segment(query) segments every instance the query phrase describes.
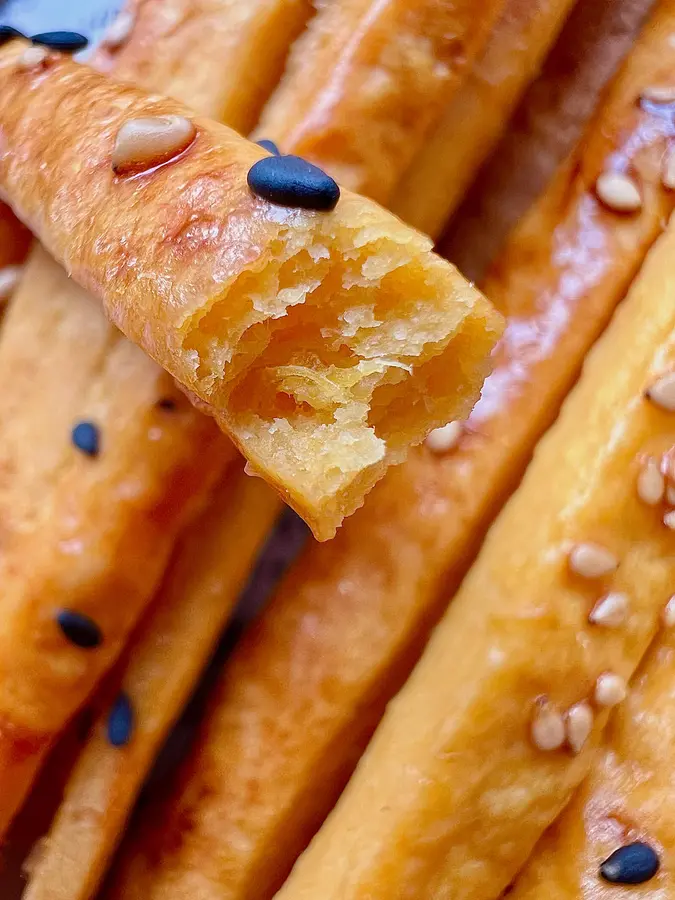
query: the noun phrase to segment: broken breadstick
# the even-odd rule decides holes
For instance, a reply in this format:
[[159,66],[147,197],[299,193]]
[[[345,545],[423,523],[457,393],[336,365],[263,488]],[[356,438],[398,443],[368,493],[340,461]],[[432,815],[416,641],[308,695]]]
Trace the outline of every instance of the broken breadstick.
[[52,52],[37,67],[22,64],[25,46],[14,40],[0,51],[0,120],[4,143],[0,161],[0,187],[19,214],[78,282],[100,298],[114,323],[202,402],[251,463],[307,521],[321,540],[332,536],[343,517],[359,506],[374,483],[431,429],[465,413],[477,397],[500,322],[487,302],[448,263],[431,253],[431,242],[368,200],[344,193],[334,211],[325,211],[338,198],[330,178],[295,158],[270,156],[229,129],[191,113],[181,104],[120,85]]

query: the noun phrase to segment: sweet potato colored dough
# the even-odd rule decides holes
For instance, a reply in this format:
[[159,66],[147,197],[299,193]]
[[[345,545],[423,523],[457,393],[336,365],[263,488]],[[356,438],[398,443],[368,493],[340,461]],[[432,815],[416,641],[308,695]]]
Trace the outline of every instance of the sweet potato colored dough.
[[161,744],[193,690],[196,679],[205,666],[277,512],[277,501],[270,503],[270,490],[262,481],[245,476],[241,459],[232,461],[208,509],[194,522],[178,545],[173,562],[148,617],[126,651],[126,660],[114,680],[133,705],[133,727],[129,742],[124,748],[113,746],[108,736],[108,710],[100,719],[75,764],[45,844],[30,877],[23,900],[87,900],[94,895],[133,806],[134,799]]
[[[0,378],[13,389],[0,393],[0,495],[3,590],[0,605],[3,616],[0,658],[4,692],[0,707],[0,834],[4,831],[22,800],[51,741],[115,659],[136,620],[156,590],[175,539],[232,455],[232,448],[211,421],[195,411],[176,390],[173,380],[110,326],[99,305],[70,279],[40,248],[33,255],[0,335]],[[171,70],[185,73],[171,85],[176,95],[190,97],[191,77],[198,65],[201,79],[206,66],[220,84],[241,82],[240,73],[229,68],[229,58],[197,56],[192,67],[177,38],[186,9],[184,0],[146,0],[138,7],[134,27],[113,55],[120,57],[119,72],[125,78],[133,78],[133,67],[154,54],[152,43],[136,48],[136,40],[157,30],[152,23],[175,12],[176,26],[171,45],[179,60]],[[104,644],[90,654],[57,637],[53,617],[60,606],[77,604],[79,598],[104,635]],[[73,450],[70,434],[74,422],[92,417],[101,432],[101,452],[95,461]],[[247,4],[247,16],[242,19],[241,8],[222,3],[217,8],[233,32],[240,26],[250,29],[250,47],[257,49],[252,21],[266,28],[262,5]],[[306,11],[293,0],[264,4],[267,15],[294,15],[304,20]],[[229,106],[202,110],[213,116],[229,116]],[[200,18],[192,5],[191,30]],[[147,87],[157,87],[146,67]],[[210,6],[207,26],[215,27]],[[270,491],[270,509],[278,506]]]
[[130,0],[121,15],[128,24],[128,37],[121,41],[105,42],[95,51],[94,62],[96,69],[113,72],[116,78],[142,85],[160,85],[165,94],[188,103],[194,109],[226,123],[244,135],[253,127],[266,100],[281,75],[289,47],[313,13],[312,0],[248,0],[244,4],[234,0]]
[[[438,593],[445,579],[456,586],[504,496],[518,480],[536,440],[555,415],[585,353],[622,296],[673,205],[673,196],[660,187],[662,157],[675,128],[663,105],[641,109],[636,101],[642,90],[667,79],[675,61],[670,40],[675,3],[664,4],[640,40],[572,161],[514,239],[491,283],[491,296],[507,316],[507,330],[485,388],[490,400],[470,419],[457,449],[441,456],[421,447],[405,465],[391,471],[329,545],[311,545],[294,566],[259,621],[243,639],[226,669],[194,753],[187,760],[182,779],[162,814],[165,827],[160,835],[148,817],[128,845],[119,896],[157,900],[174,900],[199,877],[207,897],[231,900],[270,895],[330,808],[393,692],[410,670],[420,646],[447,599]],[[639,175],[645,202],[640,216],[621,216],[599,204],[595,194],[595,178],[614,161]],[[255,805],[241,792],[241,783],[258,785]],[[592,268],[587,255],[589,240],[595,249]]]
[[[247,133],[255,123],[272,87],[280,78],[288,48],[312,13],[311,0],[262,0],[238,4],[222,0],[129,0],[120,16],[127,24],[127,34],[97,48],[93,61],[100,70],[115,71],[118,78],[149,85],[162,85],[165,94],[184,100],[186,83],[190,85],[189,102],[192,107],[225,122],[240,133]],[[0,203],[0,268],[21,262],[27,254],[31,236],[6,205]],[[213,64],[203,62],[227,59],[229,72],[246,73],[246,78],[213,77]]]
[[[594,746],[607,720],[607,707],[615,703],[653,638],[675,579],[675,537],[660,513],[642,499],[637,484],[646,461],[672,453],[675,418],[673,390],[658,403],[647,395],[675,372],[675,280],[670,272],[675,236],[673,230],[649,258],[623,306],[588,358],[580,380],[564,404],[559,418],[539,445],[524,480],[491,529],[480,554],[408,682],[390,706],[345,792],[278,895],[278,900],[429,897],[459,900],[493,900],[503,891],[592,765]],[[628,612],[624,623],[615,628],[590,623],[590,612],[610,591],[626,595]],[[564,743],[575,735],[563,718],[579,703],[588,704],[594,718],[576,756]],[[604,565],[591,570],[577,554],[587,548],[589,565],[599,553]]]
[[488,267],[502,249],[510,233],[545,189],[559,166],[573,151],[623,62],[632,49],[647,18],[656,4],[655,0],[601,0],[591,3],[576,3],[540,74],[518,106],[506,132],[454,215],[440,243],[443,255],[459,264],[458,268],[472,280],[482,282]]
[[[28,68],[20,63],[25,45],[13,40],[0,54],[0,114],[5,150],[0,158],[0,184],[17,212],[77,281],[100,298],[114,323],[202,401],[254,467],[307,520],[320,540],[331,537],[342,518],[360,505],[367,490],[429,430],[468,410],[477,395],[500,324],[490,306],[448,263],[431,253],[431,243],[371,202],[344,192],[334,212],[322,213],[278,206],[256,196],[247,185],[248,170],[267,153],[226,127],[196,116],[180,104],[119,85],[55,53],[41,66]],[[116,176],[111,159],[118,131],[129,119],[188,116],[197,133],[191,145],[171,163],[131,177]]]
[[[564,812],[543,837],[509,895],[516,900],[533,900],[544,897],[554,900],[611,900],[621,894],[621,889],[602,880],[599,874],[600,864],[619,847],[635,841],[645,841],[657,851],[661,865],[657,876],[641,886],[626,889],[642,899],[659,900],[673,895],[672,855],[675,844],[675,786],[673,780],[673,743],[675,731],[675,632],[671,623],[653,644],[646,659],[631,684],[628,698],[611,717],[602,747],[594,758],[591,771]],[[662,259],[663,265],[672,266],[671,259]],[[669,254],[675,249],[671,241]],[[652,514],[659,516],[658,506]]]
[[284,152],[299,154],[329,171],[342,185],[387,204],[394,187],[429,133],[439,120],[485,42],[506,0],[340,0],[323,4],[304,35],[293,46],[284,78],[264,109],[256,134],[275,140]]
[[576,0],[508,0],[482,52],[471,68],[468,75],[445,111],[439,124],[414,159],[396,189],[389,205],[393,211],[408,223],[437,239],[462,198],[472,179],[500,137],[523,91],[536,75]]

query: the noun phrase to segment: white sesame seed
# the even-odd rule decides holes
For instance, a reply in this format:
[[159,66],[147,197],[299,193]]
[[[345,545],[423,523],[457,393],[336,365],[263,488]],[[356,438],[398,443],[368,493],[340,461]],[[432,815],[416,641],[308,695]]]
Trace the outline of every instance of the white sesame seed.
[[646,504],[652,506],[658,505],[662,501],[665,491],[665,479],[660,469],[659,463],[654,458],[649,458],[644,464],[640,471],[637,481],[637,492],[640,499]]
[[625,679],[618,675],[613,673],[604,673],[597,678],[595,689],[595,700],[598,705],[604,707],[612,707],[617,705],[625,699],[627,692],[627,685]]
[[23,270],[23,266],[6,266],[0,270],[0,302],[4,301],[10,298],[19,283]]
[[576,574],[589,579],[599,578],[613,572],[617,569],[619,562],[615,555],[604,547],[590,542],[583,542],[575,545],[570,552],[569,559],[570,569]]
[[629,610],[629,597],[624,593],[616,591],[608,593],[595,604],[589,616],[589,621],[593,624],[603,627],[613,628],[620,627],[626,620]]
[[585,701],[581,701],[573,706],[567,711],[565,723],[567,743],[574,753],[579,753],[585,744],[592,731],[594,718],[593,711],[589,703]]
[[112,49],[116,49],[122,45],[130,36],[135,24],[136,16],[134,12],[130,10],[123,10],[111,24],[103,37],[102,43]]
[[664,608],[662,614],[663,625],[669,628],[675,626],[675,594],[669,598],[669,599]]
[[26,49],[18,58],[17,62],[20,67],[26,69],[30,69],[42,64],[49,57],[49,51],[47,47],[41,46],[31,46]]
[[457,446],[461,438],[463,430],[462,422],[456,421],[452,421],[443,426],[435,429],[428,434],[425,440],[426,446],[433,452],[439,454],[445,453]]
[[636,183],[627,175],[617,172],[605,172],[600,175],[596,182],[596,193],[601,202],[610,209],[617,212],[636,212],[642,207],[642,196]]
[[656,103],[670,103],[675,102],[675,86],[661,85],[654,85],[643,89],[641,96],[643,100],[650,101]]
[[531,725],[531,737],[534,744],[539,750],[546,751],[556,750],[562,746],[565,740],[565,723],[563,717],[554,705],[544,700],[539,702]]
[[115,172],[120,173],[143,170],[166,162],[186,149],[196,137],[195,125],[188,119],[174,114],[168,116],[146,117],[127,120],[119,129],[112,155],[112,165]]
[[664,525],[671,530],[675,530],[675,510],[671,510],[664,515],[663,520]]
[[646,391],[646,396],[655,404],[665,410],[671,412],[675,411],[675,372],[669,372],[657,379]]
[[675,190],[675,149],[671,149],[665,154],[662,165],[662,173],[661,178],[663,186],[669,190]]

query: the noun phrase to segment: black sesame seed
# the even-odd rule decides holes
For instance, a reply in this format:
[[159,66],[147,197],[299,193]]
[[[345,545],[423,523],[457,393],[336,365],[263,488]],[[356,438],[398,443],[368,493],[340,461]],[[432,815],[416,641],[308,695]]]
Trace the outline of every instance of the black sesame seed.
[[600,866],[600,875],[604,880],[614,884],[641,884],[651,879],[658,871],[660,864],[658,855],[652,847],[642,842],[635,842],[618,849],[607,858]]
[[90,456],[94,457],[98,455],[100,447],[100,440],[99,429],[94,423],[87,421],[82,421],[75,425],[72,431],[72,441],[75,446],[84,453]]
[[115,747],[122,747],[128,744],[132,736],[134,724],[134,714],[132,705],[127,695],[122,692],[117,697],[110,711],[107,722],[107,734],[110,744]]
[[11,26],[5,25],[0,25],[0,46],[1,46],[16,38],[21,38],[25,36],[19,31]]
[[34,44],[38,44],[63,53],[74,53],[86,48],[89,42],[87,38],[79,33],[67,31],[55,31],[34,35],[30,39]]
[[56,615],[56,620],[64,635],[72,644],[84,649],[94,649],[102,643],[102,634],[98,625],[86,615],[69,609],[63,609]]
[[156,405],[161,409],[167,411],[174,411],[177,407],[177,402],[172,398],[168,397],[166,398],[162,398],[158,400]]
[[257,144],[270,153],[275,156],[281,156],[280,152],[277,146],[273,141],[266,139],[262,139],[256,142]]
[[256,162],[249,171],[247,179],[249,186],[253,193],[277,205],[323,211],[331,211],[339,201],[340,191],[336,182],[319,168],[295,156],[270,156]]

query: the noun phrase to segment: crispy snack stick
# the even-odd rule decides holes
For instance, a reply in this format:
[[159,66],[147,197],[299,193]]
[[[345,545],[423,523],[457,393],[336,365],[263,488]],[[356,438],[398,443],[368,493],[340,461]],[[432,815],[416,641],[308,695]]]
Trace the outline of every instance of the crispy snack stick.
[[[477,395],[500,324],[489,305],[451,266],[431,252],[431,242],[370,201],[345,193],[333,212],[318,212],[271,204],[248,187],[247,174],[266,152],[213,121],[195,117],[179,103],[121,86],[55,53],[32,69],[23,63],[24,44],[13,40],[0,54],[0,117],[6,150],[0,158],[0,183],[17,210],[74,278],[102,299],[111,320],[203,402],[256,469],[307,520],[320,540],[331,537],[344,515],[351,513],[390,464],[399,461],[430,429],[467,410]],[[173,162],[133,176],[115,175],[113,160],[122,126],[133,120],[155,122],[171,115],[194,131],[194,139]],[[268,157],[268,161],[283,167],[284,158]]]
[[[631,683],[627,700],[617,709],[610,720],[602,747],[593,761],[592,769],[565,811],[543,837],[509,895],[516,900],[545,897],[555,900],[608,900],[617,896],[617,886],[626,872],[602,873],[603,863],[620,850],[640,841],[657,856],[658,875],[650,875],[650,853],[641,848],[641,888],[629,888],[641,898],[660,898],[673,896],[672,852],[675,845],[675,797],[672,773],[673,735],[675,728],[675,635],[673,614],[675,601],[671,598],[664,612],[662,633],[655,639],[642,666]],[[666,478],[656,476],[656,490],[649,491],[649,482],[654,480],[654,465],[648,480],[643,467],[639,488],[652,508],[642,514],[657,517],[668,516],[673,505],[675,472],[672,455],[663,459]],[[661,267],[659,287],[673,303],[672,256],[675,240],[665,236],[649,260],[653,273]],[[675,441],[675,428],[670,425],[670,439]]]
[[262,480],[245,477],[240,460],[235,460],[208,510],[193,524],[179,546],[154,607],[127,651],[127,659],[116,680],[133,708],[133,723],[129,741],[123,747],[110,744],[110,709],[105,711],[74,767],[61,804],[25,892],[25,900],[87,900],[95,893],[150,764],[194,687],[194,682],[206,663],[279,507]]
[[621,848],[636,842],[644,843],[656,853],[660,868],[655,878],[643,870],[644,884],[628,889],[637,896],[654,900],[672,896],[673,886],[672,855],[675,837],[673,814],[675,798],[672,779],[673,693],[675,685],[675,648],[671,623],[668,631],[654,643],[640,671],[631,684],[628,698],[610,719],[603,745],[594,760],[591,771],[564,812],[543,837],[509,895],[518,899],[547,897],[553,900],[610,900],[622,894],[616,883],[604,879],[600,871],[602,864]]
[[[279,893],[278,900],[424,897],[489,900],[500,895],[592,765],[594,746],[606,722],[609,709],[622,700],[629,679],[652,640],[675,579],[675,535],[641,495],[639,477],[649,459],[673,459],[675,432],[675,284],[670,272],[675,244],[674,230],[650,256],[622,308],[589,357],[580,380],[565,403],[558,420],[539,445],[522,484],[492,528],[478,558],[408,682],[391,705],[341,799]],[[625,603],[626,616],[614,629],[598,614],[602,604],[615,603]]]
[[405,221],[437,239],[450,216],[461,200],[472,179],[499,139],[522,92],[535,77],[576,0],[508,0],[482,52],[430,138],[420,150],[396,189],[390,205],[393,211]]
[[513,229],[547,187],[561,164],[574,150],[622,63],[632,49],[649,14],[656,5],[655,0],[596,0],[592,3],[577,2],[539,76],[530,88],[515,113],[506,132],[454,215],[440,243],[443,254],[454,261],[471,280],[482,282],[488,267],[502,249]]
[[[584,354],[624,292],[674,201],[659,187],[661,158],[674,125],[661,106],[642,111],[635,101],[642,89],[659,83],[674,63],[669,39],[674,5],[669,3],[644,34],[577,155],[577,172],[548,195],[514,240],[500,277],[492,280],[492,296],[507,314],[507,336],[486,387],[487,400],[474,427],[470,419],[457,447],[444,453],[421,447],[404,466],[392,471],[329,545],[311,545],[295,565],[259,621],[241,643],[228,666],[199,741],[162,816],[166,827],[158,834],[150,817],[130,842],[116,898],[175,900],[198,879],[208,898],[266,897],[274,890],[333,803],[389,698],[407,675],[444,602],[438,591],[446,578],[456,586],[501,501],[520,476],[536,439],[554,416]],[[643,180],[645,203],[640,217],[621,216],[599,205],[595,195],[595,178],[613,159],[634,167]],[[581,249],[591,237],[595,245],[592,270]],[[241,790],[241,784],[257,784],[255,805]]]
[[[96,422],[101,434],[100,454],[93,459],[72,445],[59,461],[58,482],[52,481],[32,521],[20,523],[25,530],[9,535],[3,558],[3,611],[5,624],[0,639],[1,716],[0,776],[3,786],[0,822],[4,828],[25,788],[12,769],[45,749],[122,650],[130,631],[163,574],[174,540],[196,512],[228,453],[233,457],[234,449],[177,393],[168,376],[135,347],[118,335],[116,344],[107,348],[103,370],[81,402],[86,421]],[[74,635],[61,623],[63,607],[84,618],[85,637]],[[106,527],[95,527],[110,514],[113,505],[116,513]],[[200,447],[201,469],[192,463],[196,447]],[[176,409],[162,409],[162,402],[176,403]]]
[[506,0],[337,0],[324,3],[303,37],[294,45],[284,79],[263,112],[256,134],[275,140],[284,151],[312,160],[335,176],[343,185],[386,204],[405,169],[435,126],[485,42]]
[[[314,11],[311,0],[262,0],[240,3],[235,0],[131,0],[93,58],[97,69],[105,71],[113,70],[116,78],[140,84],[159,85],[165,94],[188,103],[195,109],[219,119],[241,133],[247,134],[257,121],[261,108],[281,76],[288,49]],[[226,60],[226,70],[214,77],[213,61]]]
[[[232,456],[232,450],[213,424],[185,402],[168,377],[130,344],[126,346],[95,303],[42,251],[35,251],[0,337],[0,377],[13,388],[0,394],[0,500],[3,589],[0,605],[3,614],[2,671],[9,676],[0,719],[0,832],[4,831],[23,798],[50,742],[91,690],[100,674],[112,664],[128,633],[154,593],[172,545],[192,510],[208,493],[214,478]],[[69,643],[53,621],[61,606],[73,607],[79,595],[86,596],[86,608],[106,640],[93,654]],[[229,69],[229,59],[200,57],[192,68],[182,59],[185,82],[173,84],[175,92],[189,97],[191,72],[209,66],[213,79],[240,81],[240,74]],[[99,458],[85,456],[72,446],[71,431],[75,423],[94,414],[101,446]],[[170,15],[173,1],[145,3],[157,16]],[[220,8],[234,30],[241,11],[225,3]],[[11,678],[21,685],[21,696],[11,693]],[[46,659],[43,649],[46,630],[51,644]],[[209,109],[209,115],[228,115],[228,110]],[[135,36],[127,36],[129,53]],[[54,678],[44,693],[43,681]]]

